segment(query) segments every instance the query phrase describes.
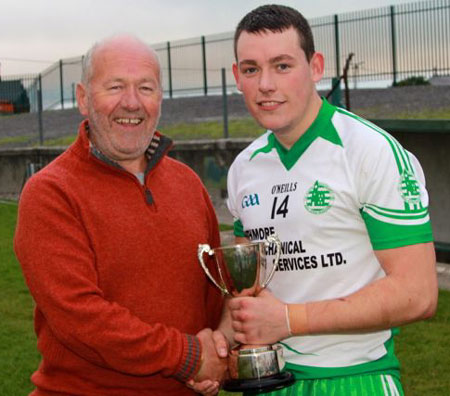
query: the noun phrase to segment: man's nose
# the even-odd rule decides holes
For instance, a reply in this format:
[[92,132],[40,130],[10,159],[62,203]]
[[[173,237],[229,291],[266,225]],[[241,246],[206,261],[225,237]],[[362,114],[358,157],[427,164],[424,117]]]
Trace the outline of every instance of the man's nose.
[[274,91],[276,90],[276,85],[274,77],[270,70],[261,70],[259,81],[259,90],[264,93]]
[[128,110],[131,111],[139,110],[141,105],[141,104],[138,93],[134,87],[127,87],[124,91],[121,100],[121,105]]

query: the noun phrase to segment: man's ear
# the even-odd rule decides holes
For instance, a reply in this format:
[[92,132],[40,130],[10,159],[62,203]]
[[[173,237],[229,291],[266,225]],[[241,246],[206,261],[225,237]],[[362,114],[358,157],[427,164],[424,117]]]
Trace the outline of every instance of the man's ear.
[[79,112],[84,116],[88,116],[88,96],[86,87],[81,83],[78,83],[76,87],[76,96]]
[[324,58],[323,54],[319,52],[315,52],[312,57],[310,61],[310,66],[312,78],[315,83],[318,83],[322,78],[324,74]]
[[233,74],[235,78],[236,84],[238,90],[241,91],[241,87],[239,75],[239,71],[238,67],[236,63],[233,63],[232,68]]

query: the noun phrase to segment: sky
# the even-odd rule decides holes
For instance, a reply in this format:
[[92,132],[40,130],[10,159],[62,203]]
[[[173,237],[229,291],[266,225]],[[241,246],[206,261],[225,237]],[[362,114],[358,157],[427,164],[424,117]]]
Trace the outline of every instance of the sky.
[[402,0],[286,0],[282,1],[268,0],[123,0],[0,0],[0,73],[4,76],[40,72],[60,59],[78,57],[85,53],[93,43],[113,34],[130,32],[150,44],[155,44],[233,31],[240,20],[247,12],[263,4],[274,3],[286,5],[296,8],[307,18],[313,18],[413,2]]

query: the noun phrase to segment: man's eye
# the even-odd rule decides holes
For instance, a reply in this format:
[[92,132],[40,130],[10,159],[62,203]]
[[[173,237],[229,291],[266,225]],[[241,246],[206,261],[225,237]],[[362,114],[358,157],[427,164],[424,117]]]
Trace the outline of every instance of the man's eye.
[[256,67],[247,67],[249,68],[244,68],[243,71],[244,74],[252,74],[256,73],[257,69]]
[[140,89],[141,90],[145,92],[153,92],[154,90],[154,88],[150,86],[141,86]]
[[122,87],[119,85],[113,85],[107,88],[109,89],[107,90],[111,91],[115,91],[120,89]]
[[280,71],[284,71],[290,69],[290,65],[282,63],[283,64],[278,64],[277,67]]

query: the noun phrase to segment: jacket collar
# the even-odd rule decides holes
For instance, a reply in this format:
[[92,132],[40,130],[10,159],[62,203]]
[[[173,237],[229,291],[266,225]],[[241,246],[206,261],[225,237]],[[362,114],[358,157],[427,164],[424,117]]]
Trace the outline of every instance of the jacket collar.
[[[83,157],[87,158],[92,155],[108,165],[124,170],[122,166],[105,155],[96,147],[93,144],[89,139],[89,123],[87,119],[80,123],[78,138],[70,148],[70,150]],[[173,143],[171,139],[163,135],[159,131],[155,131],[152,139],[146,150],[145,154],[147,158],[147,166],[144,174],[146,174],[158,164],[167,153],[173,145]]]

